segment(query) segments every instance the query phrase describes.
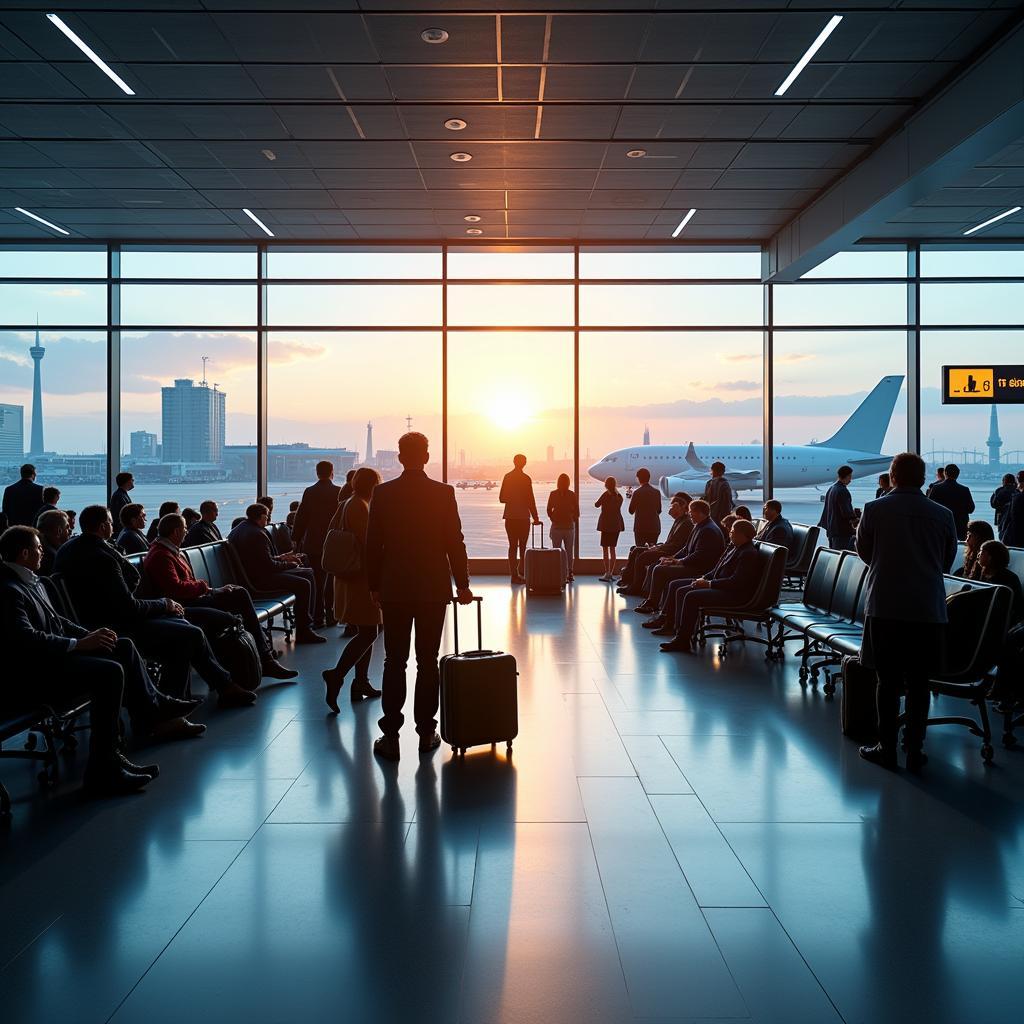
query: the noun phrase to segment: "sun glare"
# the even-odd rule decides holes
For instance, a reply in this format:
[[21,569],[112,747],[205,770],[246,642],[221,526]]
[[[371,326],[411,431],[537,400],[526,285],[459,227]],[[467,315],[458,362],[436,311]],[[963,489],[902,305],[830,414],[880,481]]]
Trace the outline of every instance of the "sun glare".
[[515,430],[526,424],[533,417],[533,411],[528,400],[522,395],[508,393],[492,396],[486,405],[485,412],[495,426],[505,430]]

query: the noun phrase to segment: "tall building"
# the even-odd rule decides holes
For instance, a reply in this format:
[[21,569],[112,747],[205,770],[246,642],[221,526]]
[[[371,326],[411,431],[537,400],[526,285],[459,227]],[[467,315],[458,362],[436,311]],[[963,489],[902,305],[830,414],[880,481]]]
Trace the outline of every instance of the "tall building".
[[553,463],[555,459],[555,449],[553,445],[548,445],[546,451],[546,461],[549,463]]
[[1002,440],[999,435],[997,405],[992,404],[990,414],[990,431],[988,439],[986,443],[989,454],[989,465],[995,467],[1000,465],[1000,455]]
[[45,354],[45,349],[40,343],[38,327],[35,336],[35,344],[30,348],[29,352],[34,364],[33,391],[33,402],[31,432],[31,442],[29,454],[38,456],[44,453],[43,417],[41,379],[41,362]]
[[223,462],[225,439],[225,393],[204,384],[196,385],[192,379],[177,379],[172,387],[162,387],[162,461],[166,463],[190,462],[219,464]]
[[155,433],[140,430],[130,433],[130,454],[133,459],[155,459],[158,454],[158,439]]
[[24,446],[24,407],[20,405],[0,404],[0,461],[9,460],[13,463],[22,461],[25,453]]
[[368,422],[366,433],[366,449],[364,462],[368,465],[372,464],[374,455],[373,442],[373,427],[372,422]]

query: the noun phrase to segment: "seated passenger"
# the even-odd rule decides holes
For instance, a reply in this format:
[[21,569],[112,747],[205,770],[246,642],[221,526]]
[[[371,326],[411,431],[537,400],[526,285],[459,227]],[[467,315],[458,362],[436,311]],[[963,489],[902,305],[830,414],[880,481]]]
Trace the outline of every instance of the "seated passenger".
[[37,514],[37,518],[45,512],[57,510],[61,495],[60,490],[54,486],[44,486],[42,493],[42,504],[39,509]]
[[42,562],[36,571],[39,576],[50,576],[53,572],[54,562],[59,548],[66,542],[70,535],[70,530],[67,517],[63,510],[53,509],[39,515],[37,525],[43,549]]
[[201,628],[209,639],[217,636],[234,623],[236,616],[240,617],[255,643],[260,655],[263,674],[278,679],[293,679],[299,673],[279,665],[273,655],[265,633],[260,627],[251,596],[244,588],[231,584],[212,589],[205,580],[197,579],[188,558],[180,552],[186,534],[184,517],[171,514],[160,521],[157,539],[149,550],[143,564],[149,590],[158,595],[176,601],[184,607],[184,618]]
[[266,495],[257,498],[256,503],[264,505],[267,510],[267,526],[272,522],[272,520],[274,505],[274,500],[272,496]]
[[299,500],[292,500],[289,505],[289,511],[285,521],[290,530],[294,532],[294,526],[300,504]]
[[151,544],[156,538],[159,521],[164,516],[170,514],[180,514],[180,507],[178,503],[174,501],[166,501],[160,504],[157,517],[151,522],[146,535],[147,542]]
[[146,524],[147,514],[143,505],[135,503],[130,503],[121,507],[119,515],[121,528],[114,543],[124,555],[143,554],[149,550],[150,544],[144,531]]
[[647,594],[647,577],[649,570],[663,558],[671,556],[686,544],[693,529],[693,525],[688,514],[691,496],[684,492],[678,492],[672,496],[668,509],[668,513],[673,522],[665,541],[648,548],[636,546],[631,548],[626,564],[619,581],[618,593],[624,596]]
[[199,509],[200,519],[188,528],[182,547],[191,547],[223,540],[222,534],[216,524],[219,513],[219,508],[216,502],[211,500],[205,500],[200,505]]
[[733,513],[736,518],[748,521],[752,521],[752,514],[750,508],[745,505],[738,505],[734,508]]
[[105,626],[131,638],[145,655],[162,664],[161,686],[176,697],[187,697],[192,665],[212,689],[218,691],[220,706],[240,706],[252,703],[256,695],[234,683],[229,673],[214,659],[203,631],[185,620],[182,606],[169,598],[141,599],[134,595],[141,581],[141,574],[110,542],[112,527],[109,511],[103,506],[88,506],[81,514],[82,535],[66,542],[59,551],[54,570],[64,576],[75,609],[85,626],[92,628]]
[[876,488],[875,499],[882,497],[892,489],[890,476],[889,473],[881,473],[878,478],[878,487]]
[[731,548],[706,576],[690,581],[674,581],[672,588],[678,588],[674,635],[671,640],[660,645],[661,652],[689,652],[702,607],[739,607],[750,601],[761,582],[761,561],[753,543],[754,533],[753,523],[740,519],[733,524],[731,531]]
[[77,512],[72,509],[67,509],[62,511],[64,511],[66,516],[67,516],[69,529],[70,534],[74,534],[76,526]]
[[963,564],[954,569],[953,575],[973,580],[981,580],[983,576],[983,570],[979,560],[979,555],[982,545],[994,539],[994,530],[990,524],[981,520],[972,520],[967,524]]
[[775,499],[770,499],[764,503],[762,513],[764,522],[756,536],[756,540],[787,547],[789,553],[787,561],[791,562],[799,555],[799,549],[795,541],[793,528],[790,522],[782,516],[782,503]]
[[995,540],[990,540],[981,545],[978,560],[982,568],[982,579],[987,582],[1008,587],[1013,595],[1008,629],[999,659],[996,680],[989,694],[990,698],[1010,705],[1002,710],[1010,710],[1021,698],[1024,693],[1024,592],[1019,577],[1009,567],[1010,552],[1005,545]]
[[228,539],[237,553],[249,580],[259,591],[286,591],[296,594],[296,643],[324,643],[327,639],[313,631],[311,614],[313,607],[314,579],[312,570],[296,565],[295,556],[275,555],[266,527],[269,523],[267,508],[260,503],[247,507],[245,519],[232,529]]
[[1003,475],[1001,484],[990,497],[990,505],[994,510],[994,522],[997,534],[1000,540],[1004,540],[1010,507],[1017,488],[1016,478],[1011,472]]
[[194,509],[190,507],[187,507],[181,511],[181,515],[185,522],[186,532],[201,519],[200,514]]

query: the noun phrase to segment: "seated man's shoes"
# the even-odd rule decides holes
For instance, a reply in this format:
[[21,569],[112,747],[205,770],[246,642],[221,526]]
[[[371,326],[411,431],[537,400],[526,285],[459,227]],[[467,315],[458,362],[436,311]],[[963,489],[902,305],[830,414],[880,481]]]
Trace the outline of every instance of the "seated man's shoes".
[[653,636],[662,636],[675,637],[675,630],[667,624],[651,631]]
[[668,652],[691,653],[692,649],[691,645],[688,640],[680,638],[675,638],[659,645],[661,652]]
[[641,624],[644,629],[659,629],[667,623],[667,618],[663,615],[656,615]]
[[419,742],[419,749],[420,753],[433,751],[441,745],[441,737],[435,729],[429,736],[421,736]]
[[373,747],[374,754],[379,757],[392,761],[398,761],[400,758],[400,750],[399,741],[397,736],[392,736],[382,735],[374,742]]
[[646,600],[632,609],[639,614],[653,614],[657,612],[657,607]]
[[296,632],[295,644],[319,644],[327,642],[327,638],[315,632],[311,629],[306,629]]
[[287,668],[281,665],[271,656],[269,654],[263,658],[261,669],[262,675],[270,678],[282,680],[288,680],[296,678],[299,674],[297,670]]
[[353,704],[366,699],[372,699],[381,697],[382,691],[372,686],[368,680],[354,680],[350,690],[350,699]]
[[151,780],[150,776],[131,772],[122,767],[118,761],[112,761],[105,765],[88,768],[85,773],[83,787],[88,796],[98,797],[124,795],[141,791]]
[[187,715],[198,708],[204,702],[202,699],[194,698],[182,699],[165,696],[161,702],[161,707],[160,711],[161,717],[169,718],[183,716]]
[[928,756],[921,750],[908,750],[906,754],[906,767],[908,771],[915,773],[919,773],[928,762]]
[[860,746],[859,755],[862,759],[890,770],[895,770],[898,766],[896,752],[883,747],[881,743],[870,746]]
[[234,708],[251,706],[257,699],[257,693],[234,684],[219,691],[218,696],[218,708]]
[[130,761],[124,754],[119,752],[117,755],[117,763],[123,770],[132,774],[148,776],[149,779],[155,779],[159,774],[159,766],[156,764],[142,765],[138,765]]
[[149,731],[149,738],[156,740],[172,740],[193,738],[203,735],[206,730],[206,725],[199,723],[193,723],[183,716],[179,716],[159,722]]

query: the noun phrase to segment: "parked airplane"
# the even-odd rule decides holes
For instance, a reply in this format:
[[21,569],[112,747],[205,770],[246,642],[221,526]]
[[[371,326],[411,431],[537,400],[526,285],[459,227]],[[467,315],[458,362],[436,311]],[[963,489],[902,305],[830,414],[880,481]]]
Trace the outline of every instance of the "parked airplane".
[[[774,446],[773,486],[782,488],[833,483],[838,466],[846,464],[853,468],[855,478],[887,471],[892,458],[880,452],[903,380],[902,376],[884,376],[836,433],[825,441],[799,445]],[[726,465],[726,477],[735,490],[762,488],[762,445],[695,445],[691,442],[687,445],[645,445],[613,451],[587,470],[593,478],[602,481],[612,475],[621,487],[634,483],[636,469],[647,467],[666,495],[707,480],[712,462],[721,461]]]

